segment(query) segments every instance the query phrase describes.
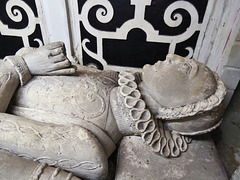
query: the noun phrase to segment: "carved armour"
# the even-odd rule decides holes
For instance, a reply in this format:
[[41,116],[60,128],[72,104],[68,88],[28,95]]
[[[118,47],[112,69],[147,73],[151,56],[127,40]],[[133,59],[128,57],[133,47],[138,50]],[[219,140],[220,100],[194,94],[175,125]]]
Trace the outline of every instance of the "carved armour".
[[[16,92],[13,98],[9,110],[8,108],[9,113],[37,121],[49,123],[69,125],[70,124],[77,124],[93,132],[97,136],[101,143],[111,144],[112,149],[105,153],[108,155],[115,149],[114,141],[115,142],[116,135],[112,137],[111,133],[117,129],[117,126],[109,109],[109,105],[110,91],[117,85],[114,79],[110,77],[108,73],[104,72],[92,72],[87,74],[79,74],[75,76],[36,76],[24,86],[19,88]],[[108,139],[106,143],[104,139]]]
[[[92,122],[98,126],[103,129],[106,123],[107,111],[109,104],[109,94],[112,88],[116,86],[114,82],[106,79],[102,77],[98,77],[90,75],[83,75],[81,76],[71,76],[69,79],[69,76],[54,76],[52,77],[48,76],[34,77],[26,86],[22,87],[17,91],[11,104],[11,109],[13,114],[18,114],[22,116],[26,116],[28,115],[24,112],[34,109],[34,116],[30,119],[40,121],[48,121],[43,114],[56,113],[63,115],[62,117],[67,116],[71,116],[73,120],[71,123],[78,124],[78,121],[88,121]],[[58,123],[64,124],[69,122],[65,122],[64,118],[53,123]],[[48,119],[51,123],[55,120],[52,119]]]

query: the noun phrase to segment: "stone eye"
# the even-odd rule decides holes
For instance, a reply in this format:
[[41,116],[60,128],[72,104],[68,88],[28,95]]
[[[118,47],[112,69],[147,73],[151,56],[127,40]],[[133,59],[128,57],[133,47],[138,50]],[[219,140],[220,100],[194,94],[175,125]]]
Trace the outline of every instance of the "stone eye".
[[181,67],[181,71],[186,74],[189,74],[191,70],[191,68],[192,68],[190,64],[186,63],[184,63]]

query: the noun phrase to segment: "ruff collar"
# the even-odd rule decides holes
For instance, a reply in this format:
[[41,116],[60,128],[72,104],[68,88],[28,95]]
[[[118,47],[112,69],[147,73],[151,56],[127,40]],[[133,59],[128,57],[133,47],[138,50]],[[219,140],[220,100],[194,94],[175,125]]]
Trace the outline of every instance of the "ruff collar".
[[[119,97],[120,95],[119,101],[123,101],[122,103],[125,107],[123,108],[127,109],[130,118],[126,120],[126,118],[121,118],[121,120],[116,120],[121,122],[117,124],[128,124],[123,121],[127,121],[131,118],[131,124],[133,124],[134,128],[137,132],[141,136],[143,141],[155,152],[165,157],[178,157],[181,153],[187,151],[188,145],[191,141],[191,139],[178,133],[174,131],[169,130],[169,128],[162,123],[162,121],[158,119],[156,120],[153,116],[151,112],[147,107],[145,101],[142,99],[140,91],[139,92],[137,83],[141,81],[141,78],[139,74],[128,71],[124,71],[119,74],[119,78],[118,83],[119,85],[117,93]],[[122,132],[126,131],[123,128],[127,126],[123,126],[119,128]]]

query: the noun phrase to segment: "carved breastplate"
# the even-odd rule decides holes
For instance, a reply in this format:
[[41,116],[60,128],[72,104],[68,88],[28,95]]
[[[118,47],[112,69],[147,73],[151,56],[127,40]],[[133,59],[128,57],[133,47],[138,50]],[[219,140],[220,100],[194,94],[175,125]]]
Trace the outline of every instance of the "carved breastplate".
[[43,76],[35,77],[26,85],[22,87],[16,92],[10,107],[9,109],[10,113],[25,117],[34,120],[62,124],[68,124],[70,123],[79,124],[83,121],[88,121],[93,123],[102,129],[105,127],[109,105],[109,96],[110,92],[117,84],[109,78],[104,77],[100,75],[90,74],[83,74],[78,76]]

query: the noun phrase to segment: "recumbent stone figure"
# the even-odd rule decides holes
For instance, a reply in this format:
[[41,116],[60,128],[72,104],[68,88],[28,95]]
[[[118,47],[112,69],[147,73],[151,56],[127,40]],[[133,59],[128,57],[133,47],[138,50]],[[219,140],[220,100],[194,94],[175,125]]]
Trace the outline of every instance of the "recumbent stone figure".
[[[122,136],[127,135],[141,136],[146,145],[156,153],[165,157],[177,157],[186,150],[191,140],[190,136],[204,134],[216,128],[221,123],[222,109],[222,101],[226,93],[226,89],[216,73],[212,72],[207,66],[191,59],[186,59],[176,55],[168,54],[165,61],[159,61],[153,65],[144,65],[143,72],[135,73],[127,70],[119,73],[112,71],[102,71],[78,65],[72,66],[66,56],[63,43],[55,42],[36,49],[24,48],[18,51],[15,56],[9,56],[0,62],[0,149],[41,163],[36,168],[31,176],[41,179],[49,165],[58,167],[84,179],[104,179],[108,172],[107,159],[115,149]],[[59,176],[70,179],[75,178],[71,174]]]

